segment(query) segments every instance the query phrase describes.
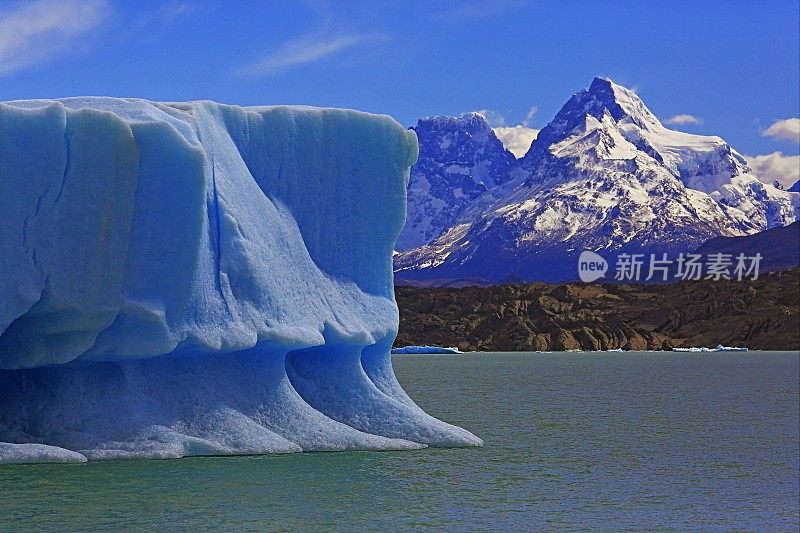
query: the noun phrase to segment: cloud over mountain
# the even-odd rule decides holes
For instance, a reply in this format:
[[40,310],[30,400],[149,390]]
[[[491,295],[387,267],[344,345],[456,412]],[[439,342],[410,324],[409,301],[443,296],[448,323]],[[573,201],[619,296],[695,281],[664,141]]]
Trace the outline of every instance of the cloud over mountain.
[[537,135],[539,130],[520,125],[514,126],[506,126],[494,127],[493,130],[498,138],[503,143],[504,147],[514,154],[516,158],[521,158],[527,152]]
[[800,156],[796,155],[784,155],[781,151],[777,151],[770,154],[755,156],[745,156],[749,165],[761,182],[773,184],[776,180],[787,189],[800,179]]
[[770,137],[781,140],[785,140],[800,144],[800,118],[787,118],[789,119],[777,120],[761,133],[766,137]]
[[672,125],[697,125],[702,123],[701,119],[690,114],[679,114],[668,118],[665,122]]

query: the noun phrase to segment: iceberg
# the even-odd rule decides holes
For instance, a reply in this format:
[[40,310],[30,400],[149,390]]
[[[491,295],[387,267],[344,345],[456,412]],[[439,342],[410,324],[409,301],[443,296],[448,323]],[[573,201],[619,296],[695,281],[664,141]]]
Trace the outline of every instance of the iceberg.
[[475,435],[427,415],[404,393],[391,368],[390,350],[399,325],[392,280],[392,249],[404,222],[408,172],[418,152],[416,136],[389,117],[347,110],[290,106],[242,107],[207,102],[159,103],[136,99],[92,97],[0,102],[0,418],[0,463],[143,457],[170,458],[192,455],[249,454],[322,450],[383,449],[482,445]]
[[422,346],[416,346],[412,345],[392,349],[392,354],[458,354],[463,353],[456,347]]

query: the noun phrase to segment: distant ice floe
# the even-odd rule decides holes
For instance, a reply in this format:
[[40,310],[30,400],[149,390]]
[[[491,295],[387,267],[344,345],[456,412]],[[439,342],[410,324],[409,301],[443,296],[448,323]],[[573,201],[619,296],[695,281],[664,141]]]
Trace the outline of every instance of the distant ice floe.
[[673,348],[673,351],[684,352],[745,352],[749,350],[745,347],[734,347],[724,346],[720,343],[716,348],[700,347],[677,347]]
[[454,347],[424,346],[406,346],[391,349],[393,354],[455,354],[462,353],[458,348]]

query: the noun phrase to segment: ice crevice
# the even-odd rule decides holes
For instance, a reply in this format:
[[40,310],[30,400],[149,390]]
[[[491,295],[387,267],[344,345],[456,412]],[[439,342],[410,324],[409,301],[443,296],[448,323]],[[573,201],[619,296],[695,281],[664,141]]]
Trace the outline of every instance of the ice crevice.
[[0,462],[76,462],[99,459],[349,450],[394,450],[482,444],[473,434],[430,417],[409,398],[395,378],[389,353],[399,322],[392,286],[391,251],[404,220],[407,174],[417,155],[416,136],[388,117],[344,110],[281,106],[246,108],[203,102],[164,104],[132,99],[74,98],[0,103],[0,207],[6,215],[0,234],[0,439]]
[[213,208],[208,211],[213,217],[213,230],[212,237],[215,249],[214,251],[215,277],[217,287],[229,313],[231,309],[226,298],[225,292],[223,291],[221,279],[222,273],[220,264],[222,255],[221,240],[221,231],[220,214],[219,199],[216,182],[216,173],[214,160],[212,156],[210,163],[211,169],[211,180],[212,184],[211,199]]
[[72,133],[69,121],[66,121],[64,131],[64,141],[63,139],[65,158],[64,170],[62,174],[61,179],[58,185],[58,192],[53,202],[53,210],[60,200],[61,200],[70,170],[71,166],[71,137]]

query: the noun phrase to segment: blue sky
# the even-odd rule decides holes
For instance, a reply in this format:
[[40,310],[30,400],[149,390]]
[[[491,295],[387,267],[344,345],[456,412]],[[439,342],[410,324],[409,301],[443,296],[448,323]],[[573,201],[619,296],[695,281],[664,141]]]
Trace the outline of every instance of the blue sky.
[[[131,96],[162,100],[210,99],[243,105],[289,103],[344,107],[389,114],[408,126],[421,116],[490,110],[496,125],[525,123],[534,129],[543,127],[572,93],[588,85],[597,74],[635,89],[659,118],[691,115],[675,128],[693,132],[720,135],[745,154],[798,154],[797,124],[789,120],[766,132],[774,122],[800,116],[800,1],[650,1],[638,2],[520,1],[316,1],[172,0],[163,2],[107,0],[0,0],[0,100],[78,95]],[[788,162],[800,167],[800,158]]]

